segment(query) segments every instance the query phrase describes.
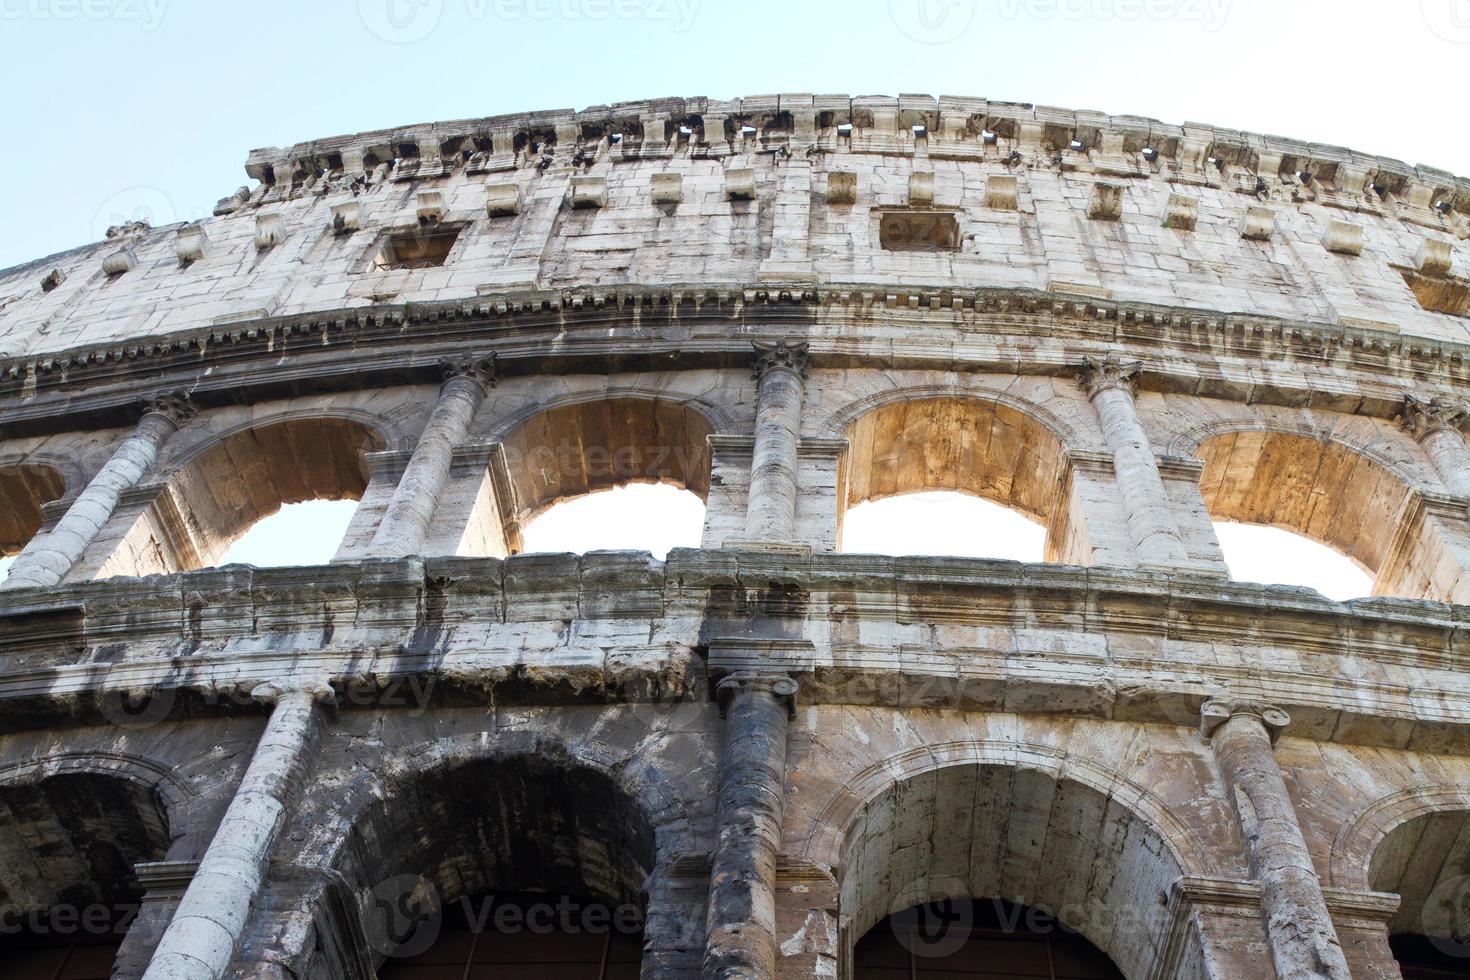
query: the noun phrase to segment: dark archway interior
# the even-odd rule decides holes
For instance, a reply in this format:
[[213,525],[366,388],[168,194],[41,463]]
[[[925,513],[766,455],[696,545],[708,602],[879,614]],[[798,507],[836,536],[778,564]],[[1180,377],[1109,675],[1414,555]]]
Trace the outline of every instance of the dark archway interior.
[[57,980],[106,980],[127,926],[143,894],[132,870],[137,863],[164,859],[170,838],[163,805],[149,788],[132,781],[90,773],[57,775],[33,784],[0,786],[0,923],[0,980]]
[[[655,835],[641,806],[603,772],[543,754],[510,758],[457,761],[420,772],[396,785],[358,820],[345,844],[337,866],[348,879],[362,884],[364,895],[385,880],[422,878],[434,904],[445,911],[445,927],[466,942],[468,931],[453,926],[469,919],[459,913],[468,903],[477,910],[485,898],[529,892],[551,897],[574,896],[579,903],[599,903],[634,916],[640,930],[645,884],[655,862]],[[570,946],[549,945],[545,955],[568,953]],[[365,907],[365,920],[381,913]],[[460,955],[447,946],[449,958]]]
[[52,468],[44,466],[23,465],[0,468],[0,558],[18,553],[40,529],[43,522],[42,505],[62,497],[65,489],[62,475]]
[[541,980],[638,980],[642,956],[641,913],[637,908],[621,909],[581,896],[540,893],[504,893],[466,897],[445,907],[436,940],[428,948],[405,956],[391,956],[378,970],[379,980],[503,980],[533,976]]
[[856,945],[853,958],[853,980],[962,980],[969,977],[997,980],[1123,980],[1123,975],[1107,956],[1063,922],[1039,910],[999,900],[958,899],[932,902],[892,915],[870,930]]
[[1403,980],[1442,980],[1470,977],[1470,945],[1436,942],[1424,936],[1404,934],[1391,937],[1391,947],[1402,974]]

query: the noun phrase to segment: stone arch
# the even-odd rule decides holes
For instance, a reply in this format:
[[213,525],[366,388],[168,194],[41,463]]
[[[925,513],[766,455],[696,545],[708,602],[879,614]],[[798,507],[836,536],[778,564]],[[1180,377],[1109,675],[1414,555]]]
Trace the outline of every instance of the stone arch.
[[644,393],[600,391],[594,396],[570,396],[511,417],[499,425],[511,496],[507,509],[510,522],[521,527],[560,501],[632,483],[669,483],[707,500],[710,483],[710,458],[707,439],[715,431],[713,418],[694,402]]
[[1258,420],[1218,420],[1179,436],[1172,447],[1191,453],[1205,462],[1199,488],[1211,519],[1276,527],[1305,536],[1347,556],[1374,579],[1374,594],[1458,601],[1468,592],[1452,536],[1462,533],[1437,515],[1412,468],[1362,441],[1307,425],[1274,424]]
[[138,862],[163,860],[174,832],[161,788],[165,781],[142,778],[135,760],[91,760],[73,756],[12,766],[0,775],[0,913],[41,913],[60,906],[113,908],[142,898],[132,869]]
[[1068,451],[1089,448],[1088,440],[1066,419],[1035,401],[999,388],[982,386],[971,387],[955,384],[935,384],[906,386],[883,391],[849,402],[823,419],[817,427],[823,437],[841,438],[853,422],[869,412],[898,402],[940,399],[975,399],[1005,406],[1034,419],[1052,433]]
[[850,405],[834,415],[828,424],[843,423],[842,434],[847,442],[845,461],[845,499],[839,500],[839,513],[864,502],[924,491],[958,491],[1008,507],[1047,529],[1045,560],[1090,564],[1090,556],[1078,545],[1075,530],[1081,516],[1072,501],[1075,491],[1069,446],[1076,446],[1076,433],[1061,420],[1032,403],[1002,392],[937,387],[883,393]]
[[162,807],[173,838],[183,835],[186,808],[197,794],[179,774],[177,766],[140,755],[118,752],[91,751],[60,753],[7,763],[0,766],[0,786],[33,784],[59,775],[88,774],[124,780],[134,783],[156,795]]
[[[1387,933],[1396,937],[1393,951],[1423,965],[1419,952],[1435,958],[1434,942],[1454,944],[1437,952],[1463,954],[1467,926],[1465,898],[1470,894],[1470,790],[1456,784],[1407,789],[1370,803],[1345,824],[1334,842],[1331,864],[1332,881],[1338,886],[1399,895],[1398,907],[1387,924]],[[1397,946],[1400,938],[1410,940],[1407,948]]]
[[41,528],[44,522],[42,505],[62,498],[69,491],[65,472],[58,466],[45,463],[34,457],[13,461],[0,458],[0,558],[19,553]]
[[804,843],[807,859],[839,869],[843,956],[849,956],[856,941],[891,913],[940,897],[999,899],[1034,906],[1067,922],[1113,960],[1129,980],[1151,976],[1161,958],[1168,919],[1165,900],[1181,875],[1219,873],[1204,844],[1151,792],[1118,773],[1044,745],[989,740],[929,746],[878,763],[858,775],[831,799]]
[[[381,882],[422,879],[440,903],[447,904],[499,891],[578,895],[619,906],[634,902],[645,911],[649,933],[678,931],[668,873],[678,856],[694,850],[685,802],[654,762],[591,740],[568,743],[544,734],[488,739],[475,734],[404,746],[379,762],[374,773],[334,792],[335,812],[314,817],[311,837],[297,863],[326,869],[358,907],[356,915],[367,935],[373,934],[371,895]],[[679,914],[687,919],[692,909],[680,907]]]
[[487,438],[493,441],[503,440],[514,430],[530,419],[548,410],[592,402],[627,400],[664,402],[685,407],[703,418],[712,433],[736,432],[736,421],[726,409],[706,399],[650,384],[616,383],[590,390],[569,392],[529,404],[496,419],[493,427],[487,433]]
[[366,454],[384,449],[384,437],[357,414],[289,412],[233,427],[209,439],[184,448],[170,463],[150,496],[133,504],[131,513],[120,509],[123,519],[131,521],[97,571],[98,577],[188,570],[217,564],[232,543],[254,524],[288,504],[320,499],[360,500],[371,476]]

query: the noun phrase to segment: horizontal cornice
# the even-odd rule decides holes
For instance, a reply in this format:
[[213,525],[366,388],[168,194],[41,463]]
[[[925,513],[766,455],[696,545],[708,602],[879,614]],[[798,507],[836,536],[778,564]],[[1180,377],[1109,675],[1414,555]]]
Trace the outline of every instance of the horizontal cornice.
[[[468,347],[497,352],[501,376],[746,366],[752,340],[800,336],[811,342],[814,366],[939,369],[1069,375],[1086,352],[1121,346],[1145,361],[1144,387],[1263,402],[1338,408],[1391,418],[1400,411],[1404,389],[1470,387],[1470,346],[1348,326],[1081,297],[1026,289],[953,289],[934,286],[853,283],[827,286],[625,286],[580,290],[528,290],[463,302],[384,306],[248,320],[165,337],[94,346],[0,363],[0,405],[7,433],[25,434],[104,424],[135,410],[139,398],[165,387],[188,387],[202,406],[254,398],[434,380],[440,358]],[[864,323],[876,317],[914,327],[901,342],[878,330],[864,337]]]

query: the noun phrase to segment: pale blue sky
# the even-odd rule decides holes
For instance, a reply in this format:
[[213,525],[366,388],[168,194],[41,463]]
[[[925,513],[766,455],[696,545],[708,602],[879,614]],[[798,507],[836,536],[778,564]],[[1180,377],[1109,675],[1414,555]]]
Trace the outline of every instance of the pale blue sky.
[[[1458,107],[1470,58],[1470,0],[513,0],[0,0],[0,79],[9,140],[0,182],[0,269],[99,239],[108,225],[140,217],[157,224],[196,219],[246,180],[242,166],[249,149],[408,123],[665,96],[731,97],[782,92],[967,95],[1201,122],[1332,143],[1470,174],[1470,145]],[[657,494],[639,489],[546,518],[569,524],[535,529],[553,549],[577,540],[604,547],[591,533],[608,527],[659,526],[653,549],[698,541],[698,508],[675,525]],[[932,498],[885,522],[903,539],[860,545],[849,527],[850,546],[893,551],[921,539],[925,527],[952,543],[951,529],[966,518]],[[286,526],[268,534],[254,561],[298,545],[302,561],[320,561],[334,549],[348,511],[340,506],[334,522],[306,512],[309,535]],[[1225,543],[1241,578],[1257,577],[1243,566],[1252,547],[1270,571],[1312,575],[1328,566],[1320,556],[1287,557],[1279,540],[1267,546]],[[611,521],[598,510],[629,499],[637,510]],[[1363,586],[1338,579],[1323,588],[1347,595]]]
[[1468,173],[1470,148],[1457,108],[1470,58],[1470,0],[543,0],[0,0],[0,79],[8,139],[0,187],[0,269],[94,240],[113,219],[142,211],[159,224],[199,217],[246,180],[242,168],[248,149],[406,123],[671,95],[724,97],[785,92],[958,94],[1205,122],[1335,143]]

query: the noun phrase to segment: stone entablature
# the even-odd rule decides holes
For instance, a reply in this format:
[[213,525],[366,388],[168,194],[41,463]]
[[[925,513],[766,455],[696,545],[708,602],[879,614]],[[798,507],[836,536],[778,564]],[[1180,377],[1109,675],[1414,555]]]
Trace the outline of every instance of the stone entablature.
[[[0,274],[0,359],[11,374],[80,350],[147,350],[159,341],[207,346],[207,337],[274,333],[276,318],[411,317],[419,304],[494,308],[528,289],[575,293],[594,281],[626,290],[723,286],[737,295],[762,284],[821,286],[825,294],[1017,287],[1056,295],[1238,314],[1452,343],[1470,339],[1463,239],[1470,234],[1470,184],[1448,175],[1343,151],[1214,130],[965,100],[821,100],[775,97],[724,105],[697,100],[505,119],[371,134],[252,155],[249,172],[263,182],[194,226],[128,230],[111,240]],[[884,218],[914,211],[954,220],[953,251],[893,251],[882,243]],[[439,266],[379,268],[395,236],[419,234],[440,227],[455,238]],[[724,139],[700,139],[722,115],[734,127]],[[1102,187],[1111,209],[1093,209]]]

